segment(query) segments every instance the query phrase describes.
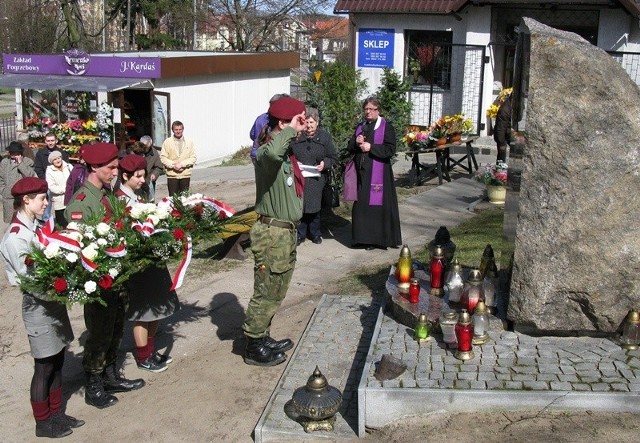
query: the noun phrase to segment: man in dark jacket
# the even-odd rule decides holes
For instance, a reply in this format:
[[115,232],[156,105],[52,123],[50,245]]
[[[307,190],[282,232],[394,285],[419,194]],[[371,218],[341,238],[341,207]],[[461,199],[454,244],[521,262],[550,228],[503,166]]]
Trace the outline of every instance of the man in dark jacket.
[[497,161],[506,162],[507,149],[511,141],[511,117],[512,109],[511,94],[506,96],[504,101],[500,106],[496,116],[496,121],[494,131],[494,139],[497,144]]
[[45,147],[38,149],[35,155],[34,169],[38,177],[42,179],[46,179],[46,170],[49,165],[48,158],[49,154],[55,151],[61,152],[63,160],[69,164],[69,154],[57,145],[58,141],[57,137],[54,133],[48,132],[45,137]]

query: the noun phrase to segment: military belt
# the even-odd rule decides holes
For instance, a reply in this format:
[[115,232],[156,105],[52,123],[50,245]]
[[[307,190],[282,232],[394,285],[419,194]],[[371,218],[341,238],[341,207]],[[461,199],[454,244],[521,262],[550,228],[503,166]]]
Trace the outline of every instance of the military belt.
[[258,215],[258,220],[262,223],[267,225],[286,229],[295,230],[299,222],[294,222],[284,221],[262,215]]

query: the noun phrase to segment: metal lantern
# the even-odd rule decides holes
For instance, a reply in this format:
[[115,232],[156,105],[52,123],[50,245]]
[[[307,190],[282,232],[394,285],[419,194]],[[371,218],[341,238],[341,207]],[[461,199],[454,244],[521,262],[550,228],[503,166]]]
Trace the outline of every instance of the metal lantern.
[[489,316],[487,310],[486,306],[484,302],[480,301],[477,305],[475,309],[474,313],[472,317],[474,327],[473,344],[480,345],[484,344],[488,342],[490,338],[488,332],[490,324]]
[[306,385],[298,388],[294,392],[291,400],[286,403],[284,409],[288,417],[300,423],[306,432],[311,432],[319,430],[329,431],[333,431],[335,419],[335,415],[338,411],[342,402],[342,394],[338,389],[329,385],[326,379],[317,366],[308,380]]
[[640,344],[640,314],[638,311],[631,309],[627,315],[623,326],[623,330],[621,338],[621,344],[624,349],[628,349],[633,350],[638,348]]
[[488,313],[494,314],[496,311],[497,302],[496,297],[496,288],[497,268],[494,262],[491,267],[487,271],[484,277],[483,282],[483,289],[485,302]]
[[401,250],[399,258],[397,263],[396,270],[396,277],[399,283],[409,283],[411,278],[413,277],[413,272],[411,252],[410,251],[408,245],[404,244]]

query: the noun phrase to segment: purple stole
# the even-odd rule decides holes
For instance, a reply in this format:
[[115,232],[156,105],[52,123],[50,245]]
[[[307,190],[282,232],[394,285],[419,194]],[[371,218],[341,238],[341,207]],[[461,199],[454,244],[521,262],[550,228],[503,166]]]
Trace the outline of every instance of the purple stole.
[[[372,158],[373,163],[370,188],[369,205],[372,206],[382,206],[383,202],[383,192],[384,170],[384,163]],[[383,144],[386,125],[386,122],[384,118],[380,118],[380,124],[378,128],[374,130],[374,137],[373,144]],[[356,137],[362,133],[362,125],[359,125],[356,130]]]

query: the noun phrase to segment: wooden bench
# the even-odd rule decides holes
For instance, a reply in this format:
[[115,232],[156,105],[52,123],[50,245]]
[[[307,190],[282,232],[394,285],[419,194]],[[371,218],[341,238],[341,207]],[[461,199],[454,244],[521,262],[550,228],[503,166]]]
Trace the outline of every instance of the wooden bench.
[[222,249],[218,255],[218,258],[228,258],[238,260],[245,260],[246,256],[243,245],[249,241],[249,232],[257,219],[257,214],[252,207],[236,212],[233,217],[234,222],[226,224],[224,230],[218,235],[223,241]]

